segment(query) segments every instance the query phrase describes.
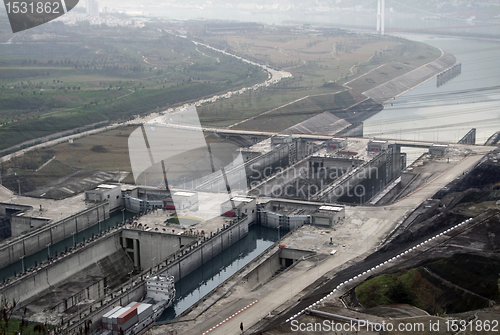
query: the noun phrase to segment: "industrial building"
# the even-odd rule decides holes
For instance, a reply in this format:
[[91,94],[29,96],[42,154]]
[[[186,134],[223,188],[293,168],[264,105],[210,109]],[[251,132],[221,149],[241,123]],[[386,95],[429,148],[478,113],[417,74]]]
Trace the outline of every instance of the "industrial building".
[[221,214],[226,216],[239,217],[243,215],[247,215],[251,213],[255,213],[256,205],[256,199],[249,197],[243,197],[237,196],[239,197],[234,197],[227,201],[221,204]]
[[101,184],[96,188],[92,190],[85,191],[85,201],[94,202],[100,202],[107,201],[109,202],[110,210],[111,211],[123,206],[122,195],[121,187],[119,185],[105,184]]
[[367,147],[367,151],[370,152],[380,152],[388,149],[388,141],[384,140],[370,140]]
[[325,205],[320,207],[311,214],[311,224],[321,226],[332,227],[336,224],[341,223],[345,218],[345,206],[335,206]]
[[430,147],[429,148],[429,154],[435,156],[444,156],[448,149],[448,145],[440,144],[434,144]]
[[326,142],[326,145],[328,149],[333,150],[341,149],[346,147],[347,145],[347,139],[345,138],[332,138]]

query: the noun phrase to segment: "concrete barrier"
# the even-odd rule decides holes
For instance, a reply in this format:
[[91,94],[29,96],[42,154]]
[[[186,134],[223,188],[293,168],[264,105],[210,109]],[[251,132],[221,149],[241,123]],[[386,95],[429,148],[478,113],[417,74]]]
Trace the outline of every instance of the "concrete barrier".
[[176,259],[167,265],[160,273],[165,274],[172,275],[177,282],[208,261],[225,250],[226,248],[235,243],[248,233],[248,227],[255,219],[256,214],[251,214],[238,222],[229,226],[194,248],[192,251]]
[[49,243],[52,245],[71,236],[72,233],[81,231],[91,227],[99,222],[109,218],[109,203],[103,202],[61,220],[51,223],[33,231],[23,236],[15,238],[5,242],[0,248],[0,269],[19,261],[22,256],[29,256],[45,248]]
[[25,276],[22,280],[13,282],[3,287],[0,291],[0,295],[10,300],[14,299],[19,302],[29,299],[49,288],[78,273],[83,269],[95,263],[121,249],[119,241],[119,234],[116,233],[107,238],[102,239],[90,244],[72,253],[61,260]]
[[105,291],[105,279],[101,277],[101,279],[85,288],[68,298],[62,301],[56,305],[51,307],[51,311],[55,313],[62,313],[72,307],[77,305],[79,302],[87,300],[97,300],[103,296]]

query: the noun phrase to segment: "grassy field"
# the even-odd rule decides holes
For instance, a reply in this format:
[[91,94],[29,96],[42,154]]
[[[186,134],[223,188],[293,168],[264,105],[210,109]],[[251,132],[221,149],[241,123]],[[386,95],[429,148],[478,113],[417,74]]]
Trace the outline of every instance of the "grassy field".
[[437,296],[442,293],[428,281],[422,275],[418,269],[412,269],[408,271],[402,271],[396,274],[384,274],[369,280],[358,286],[355,290],[358,301],[365,307],[371,307],[382,306],[397,303],[409,304],[425,310],[433,314],[443,312],[437,301]]
[[23,326],[21,320],[11,318],[8,323],[7,328],[4,320],[0,321],[0,330],[5,332],[6,335],[15,335],[19,334],[28,335],[42,335],[47,333],[46,329],[50,330],[54,326],[45,326],[41,324],[32,322],[26,322]]
[[[440,51],[432,47],[419,43],[391,37],[381,37],[342,33],[309,34],[305,32],[301,33],[286,31],[283,27],[282,31],[241,36],[205,36],[206,42],[247,58],[255,60],[292,73],[293,77],[282,81],[270,88],[248,93],[202,107],[199,113],[203,123],[218,126],[233,126],[240,129],[282,130],[326,110],[336,110],[348,107],[343,97],[335,98],[335,94],[347,90],[342,85],[348,82],[351,103],[359,102],[365,98],[361,93],[384,82],[394,78],[439,57]],[[260,117],[254,117],[274,109],[277,110]],[[254,119],[241,123],[237,122],[248,118]],[[283,116],[287,116],[287,120],[283,120]]]
[[[128,120],[134,116],[235,88],[252,85],[267,79],[267,74],[258,67],[195,45],[188,40],[174,36],[160,29],[154,22],[142,29],[83,26],[72,27],[64,25],[64,33],[57,29],[60,23],[41,25],[35,32],[27,31],[15,39],[16,43],[0,45],[0,137],[0,149],[4,149],[20,142],[88,124],[106,120],[115,121]],[[42,42],[36,40],[42,33],[44,38]],[[5,26],[5,19],[0,25]]]
[[71,143],[64,143],[51,148],[49,152],[55,156],[62,162],[80,169],[89,170],[99,169],[116,171],[121,170],[126,171],[130,171],[130,164],[128,152],[128,136],[137,127],[124,127],[116,129],[96,135],[82,138]]
[[[138,126],[124,126],[119,128],[74,140],[73,143],[66,142],[43,150],[35,150],[2,164],[2,176],[8,171],[20,175],[27,179],[29,183],[37,187],[53,183],[78,170],[99,170],[131,172],[128,144],[128,137]],[[225,164],[229,164],[233,158],[233,154],[238,146],[230,140],[223,139],[208,133],[205,138],[207,143],[211,145],[212,154]],[[204,157],[205,151],[199,150],[191,153],[191,161],[179,161],[169,172],[169,177],[174,178],[184,175],[192,166],[194,161]],[[124,180],[124,182],[134,183],[133,175],[129,174]]]

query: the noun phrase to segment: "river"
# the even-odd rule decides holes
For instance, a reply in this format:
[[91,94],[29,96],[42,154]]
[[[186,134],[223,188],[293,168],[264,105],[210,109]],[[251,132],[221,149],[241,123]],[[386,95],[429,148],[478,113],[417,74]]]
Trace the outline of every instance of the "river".
[[424,36],[425,35],[406,35],[402,37],[423,42],[454,54],[462,65],[462,73],[442,86],[437,87],[436,77],[428,81],[398,98],[390,105],[386,105],[384,110],[364,122],[364,136],[411,140],[456,143],[472,128],[477,128],[476,144],[482,144],[495,132],[500,130],[500,68],[498,61],[500,54],[500,42],[487,40],[476,40],[461,38]]

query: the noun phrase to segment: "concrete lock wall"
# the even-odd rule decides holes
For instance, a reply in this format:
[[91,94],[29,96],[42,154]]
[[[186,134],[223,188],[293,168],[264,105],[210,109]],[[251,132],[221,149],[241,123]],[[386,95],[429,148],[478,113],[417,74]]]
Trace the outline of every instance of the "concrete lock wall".
[[277,201],[272,200],[265,204],[265,209],[272,211],[279,211],[282,207],[286,208],[290,211],[296,209],[316,210],[320,206],[325,204],[323,203],[315,203],[307,201],[281,199]]
[[332,187],[328,187],[325,191],[320,192],[313,200],[318,201],[334,202],[342,196],[349,193],[353,193],[354,188],[365,179],[377,176],[376,169],[383,165],[387,160],[386,150],[370,161],[357,167],[349,173],[341,177],[340,181],[337,181],[333,183]]
[[[161,233],[127,229],[121,231],[121,244],[125,249],[125,251],[134,253],[134,264],[137,268],[146,269],[150,268],[156,265],[166,259],[177,251],[183,246],[191,243],[198,239],[195,237]],[[133,244],[134,248],[133,249],[127,248],[126,238],[134,240]],[[137,250],[137,246],[139,251],[137,255],[138,259],[135,257]],[[135,242],[139,240],[139,244]],[[136,264],[137,261],[141,263]]]
[[68,309],[76,305],[80,302],[86,300],[97,300],[104,296],[105,288],[105,279],[103,278],[97,282],[88,286],[80,291],[67,299],[65,299],[55,306],[51,307],[51,311],[57,313],[63,313]]
[[248,184],[262,180],[268,177],[274,173],[278,170],[287,167],[290,163],[290,159],[289,155],[290,151],[290,144],[284,144],[278,146],[273,150],[250,161],[246,164],[245,168],[247,176]]
[[3,215],[7,215],[7,212],[10,211],[12,212],[15,211],[21,212],[33,209],[33,207],[32,206],[22,205],[7,203],[0,203],[0,214]]
[[[264,183],[257,188],[250,192],[250,195],[263,196],[270,196],[274,190],[281,189],[284,185],[288,185],[294,183],[298,179],[302,178],[307,175],[308,167],[309,162],[305,161],[292,166],[282,170],[282,172],[274,175]],[[268,177],[271,175],[270,170],[267,173],[264,169],[265,176]]]
[[279,248],[273,255],[268,258],[263,262],[258,267],[253,270],[244,278],[250,285],[250,287],[255,287],[266,282],[275,275],[278,270],[283,267],[287,267],[290,265],[290,261],[294,263],[303,258],[316,254],[315,252],[303,250],[295,249],[283,248]]
[[33,229],[38,228],[50,222],[51,220],[47,218],[42,218],[32,217],[20,215],[15,215],[11,217],[11,222],[12,236],[15,237],[20,235]]
[[290,215],[281,214],[266,210],[263,210],[258,213],[261,225],[273,228],[277,228],[279,227],[291,230],[295,229],[306,223],[310,223],[310,215]]
[[242,220],[230,226],[216,234],[204,242],[197,246],[189,253],[178,258],[167,266],[161,273],[172,275],[176,282],[180,280],[193,271],[226,249],[226,248],[235,243],[248,233],[248,227],[255,219],[255,212],[246,217]]
[[0,290],[0,295],[10,300],[15,299],[20,302],[30,298],[74,275],[78,273],[83,269],[91,265],[121,249],[118,234],[114,234],[108,238],[100,240],[74,252],[63,259],[28,275],[20,281],[13,282]]
[[97,330],[102,324],[102,316],[108,312],[115,307],[121,306],[125,306],[134,301],[136,302],[141,300],[144,296],[146,291],[146,285],[142,284],[143,285],[137,285],[133,287],[128,289],[123,293],[117,296],[113,296],[112,301],[105,304],[102,299],[96,303],[103,303],[101,308],[95,308],[91,314],[83,316],[81,315],[77,315],[72,318],[67,320],[71,325],[65,334],[72,334],[76,333],[78,329],[82,326],[84,321],[92,320],[91,328],[91,332]]
[[0,269],[18,261],[22,255],[28,256],[33,254],[46,247],[48,243],[53,244],[71,236],[72,233],[84,230],[98,223],[98,221],[102,221],[109,218],[109,203],[98,204],[71,216],[47,225],[31,232],[25,236],[16,238],[3,245],[0,249]]
[[266,282],[281,268],[280,255],[280,250],[277,250],[274,254],[267,259],[260,265],[252,271],[244,278],[249,284],[253,288]]
[[294,262],[304,257],[307,257],[315,254],[315,252],[311,251],[297,249],[283,248],[281,249],[280,250],[280,257],[282,260],[285,259],[290,259],[294,261]]
[[[225,171],[228,184],[239,189],[245,189],[252,182],[259,181],[272,174],[278,169],[282,169],[289,165],[289,158],[290,144],[284,144],[278,146],[269,152],[249,160],[242,165],[234,167]],[[198,190],[203,191],[218,192],[226,190],[226,182],[223,176],[221,174],[218,178],[214,178],[197,186]],[[242,186],[242,182],[247,183]]]

